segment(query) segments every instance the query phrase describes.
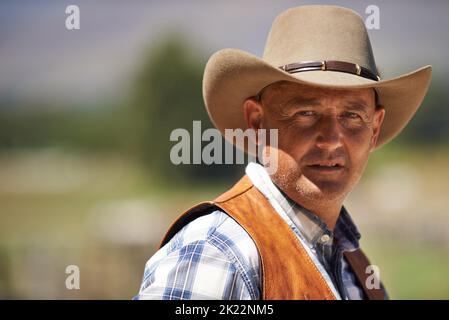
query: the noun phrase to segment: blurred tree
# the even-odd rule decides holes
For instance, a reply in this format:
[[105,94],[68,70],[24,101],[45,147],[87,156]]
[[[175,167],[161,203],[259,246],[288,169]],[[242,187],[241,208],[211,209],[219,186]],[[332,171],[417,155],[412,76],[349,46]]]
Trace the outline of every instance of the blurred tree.
[[[170,134],[174,129],[183,128],[189,131],[192,144],[192,127],[194,119],[201,121],[201,127],[202,131],[213,127],[205,110],[202,95],[202,78],[204,65],[199,57],[191,52],[180,36],[170,36],[148,55],[137,77],[131,103],[132,112],[130,128],[134,136],[134,146],[153,175],[155,174],[164,180],[175,179],[177,183],[183,181],[189,183],[195,182],[229,180],[230,176],[237,176],[243,173],[243,165],[225,165],[187,164],[173,165],[170,160],[170,150],[177,143],[170,141]],[[203,147],[209,142],[202,142]]]
[[404,132],[399,135],[398,142],[409,144],[438,145],[448,146],[449,142],[449,109],[448,105],[449,97],[448,85],[444,80],[445,76],[438,78],[434,78],[427,94],[421,106],[404,131]]
[[[141,158],[151,174],[159,177],[161,181],[191,182],[216,181],[229,181],[243,174],[243,165],[173,165],[170,160],[170,150],[177,143],[170,141],[170,134],[174,129],[183,128],[190,132],[192,139],[192,121],[197,120],[201,121],[202,131],[213,127],[205,110],[201,93],[204,59],[192,51],[181,36],[171,36],[153,47],[145,56],[131,87],[130,97],[125,104],[121,102],[105,105],[74,106],[54,105],[48,102],[36,101],[33,105],[21,106],[0,94],[0,150],[8,150],[18,148],[65,147],[79,151],[96,152],[126,152],[127,156]],[[449,146],[449,110],[447,106],[449,91],[445,76],[434,78],[423,104],[404,131],[394,140],[395,144],[405,146]],[[202,142],[203,146],[210,142]]]
[[0,109],[0,149],[59,147],[70,148],[79,151],[95,152],[108,151],[114,151],[122,149],[124,144],[123,133],[125,129],[124,122],[126,118],[122,107],[112,106],[105,108],[97,105],[90,108],[83,107],[75,108],[67,108],[63,106],[55,109],[49,109],[40,104],[26,108],[18,108]]

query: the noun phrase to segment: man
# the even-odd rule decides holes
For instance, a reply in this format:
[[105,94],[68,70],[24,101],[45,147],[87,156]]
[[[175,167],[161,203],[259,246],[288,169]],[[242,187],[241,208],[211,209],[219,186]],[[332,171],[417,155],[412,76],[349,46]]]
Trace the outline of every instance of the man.
[[389,80],[381,80],[377,71],[369,39],[362,18],[351,10],[334,6],[313,5],[289,9],[278,16],[272,26],[262,59],[236,49],[221,50],[212,56],[205,69],[203,91],[207,111],[216,127],[223,133],[225,129],[278,129],[278,143],[265,146],[262,154],[277,154],[277,171],[267,171],[268,163],[264,157],[247,166],[245,176],[230,190],[212,201],[201,203],[181,215],[168,231],[159,250],[147,263],[140,293],[136,298],[147,299],[387,299],[387,294],[382,284],[370,271],[370,263],[359,247],[360,234],[343,205],[345,198],[360,179],[371,152],[392,139],[404,128],[422,102],[430,82],[431,67],[427,66],[405,75]]

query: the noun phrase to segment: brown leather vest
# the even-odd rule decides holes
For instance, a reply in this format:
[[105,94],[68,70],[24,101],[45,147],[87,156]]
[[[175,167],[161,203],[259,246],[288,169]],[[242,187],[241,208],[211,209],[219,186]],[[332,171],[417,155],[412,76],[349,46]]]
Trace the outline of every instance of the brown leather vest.
[[[191,208],[177,218],[167,232],[160,245],[161,248],[183,227],[198,217],[210,213],[210,208],[217,207],[225,212],[244,228],[254,242],[259,252],[261,264],[261,296],[263,300],[332,300],[336,298],[316,266],[286,222],[279,215],[260,191],[256,189],[246,174],[236,185],[213,201],[203,202]],[[384,299],[384,292],[380,289],[368,289],[365,284],[367,278],[366,267],[371,264],[362,251],[359,249],[353,252],[344,252],[345,256],[355,274],[368,299]]]

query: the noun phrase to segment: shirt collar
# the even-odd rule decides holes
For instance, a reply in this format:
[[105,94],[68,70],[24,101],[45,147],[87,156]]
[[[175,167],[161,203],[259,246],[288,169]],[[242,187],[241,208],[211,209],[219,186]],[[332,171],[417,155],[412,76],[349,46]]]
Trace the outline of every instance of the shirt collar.
[[265,168],[261,164],[250,162],[246,168],[246,172],[256,188],[269,199],[275,200],[279,204],[299,230],[309,244],[311,248],[315,248],[319,245],[331,246],[335,238],[343,251],[352,251],[359,248],[359,240],[361,236],[345,207],[343,206],[333,231],[329,230],[326,224],[317,215],[293,201],[276,186],[272,181]]

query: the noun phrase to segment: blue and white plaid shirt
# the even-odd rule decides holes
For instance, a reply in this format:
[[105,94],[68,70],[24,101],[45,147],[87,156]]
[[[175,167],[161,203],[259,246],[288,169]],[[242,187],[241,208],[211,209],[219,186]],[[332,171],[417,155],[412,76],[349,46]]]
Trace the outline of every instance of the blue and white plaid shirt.
[[[190,222],[148,260],[146,265],[140,292],[134,299],[166,299],[170,300],[185,299],[256,300],[261,298],[260,286],[261,280],[259,255],[253,240],[239,224],[225,213],[219,210],[215,210]],[[329,230],[320,218],[287,198],[272,182],[266,170],[260,164],[250,163],[246,169],[246,173],[256,188],[268,199],[270,203],[291,228],[315,263],[335,295],[339,299],[365,299],[364,293],[357,283],[353,273],[342,254],[346,250],[351,251],[358,248],[360,235],[345,208],[343,207],[333,232]]]

